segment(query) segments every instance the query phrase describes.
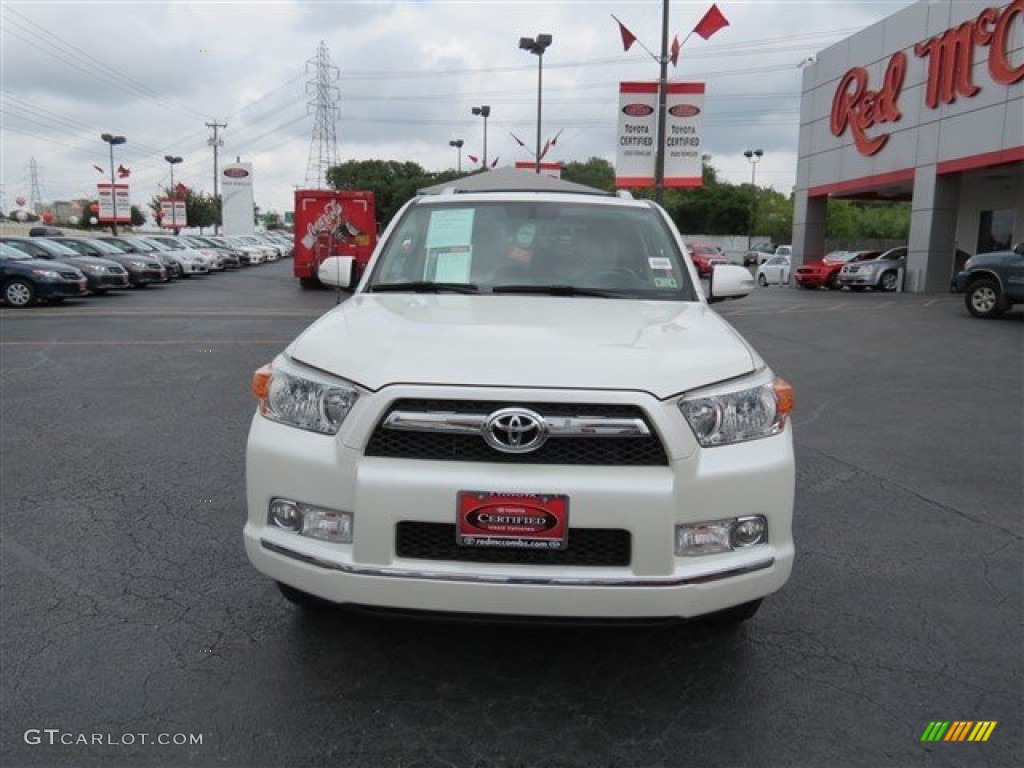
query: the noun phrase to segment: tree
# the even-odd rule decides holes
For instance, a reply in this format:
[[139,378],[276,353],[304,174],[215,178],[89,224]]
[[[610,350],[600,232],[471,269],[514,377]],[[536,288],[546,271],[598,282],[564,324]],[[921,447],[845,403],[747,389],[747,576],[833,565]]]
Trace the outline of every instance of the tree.
[[615,174],[614,169],[610,163],[602,158],[592,157],[584,162],[570,162],[563,165],[561,178],[570,181],[610,192],[615,191]]
[[137,205],[131,205],[131,226],[143,226],[146,222],[146,217],[142,210]]

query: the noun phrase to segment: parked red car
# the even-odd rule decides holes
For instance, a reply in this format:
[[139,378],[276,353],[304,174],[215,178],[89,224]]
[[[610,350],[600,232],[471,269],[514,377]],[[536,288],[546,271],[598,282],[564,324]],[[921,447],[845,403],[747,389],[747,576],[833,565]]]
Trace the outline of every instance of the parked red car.
[[823,259],[803,263],[796,271],[794,275],[797,284],[808,289],[817,289],[825,286],[831,290],[838,290],[842,287],[838,281],[839,273],[844,264],[871,259],[880,255],[880,251],[834,251],[827,254]]
[[685,243],[690,252],[692,259],[700,277],[710,277],[715,264],[729,264],[728,258],[715,246],[707,244],[691,243]]

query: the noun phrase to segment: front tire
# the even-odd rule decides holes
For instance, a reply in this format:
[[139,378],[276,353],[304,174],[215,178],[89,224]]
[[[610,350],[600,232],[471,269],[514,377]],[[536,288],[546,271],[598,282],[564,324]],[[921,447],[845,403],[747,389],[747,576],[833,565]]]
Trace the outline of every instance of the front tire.
[[842,286],[839,281],[838,272],[829,278],[827,282],[827,288],[834,291],[836,290],[840,290]]
[[1002,295],[1000,287],[996,280],[989,278],[983,278],[973,282],[968,288],[965,295],[965,305],[970,314],[977,318],[988,319],[999,317],[1009,309],[1009,304]]
[[762,287],[766,287],[768,283],[767,279],[764,274],[758,275],[758,284]]
[[895,292],[898,287],[898,273],[889,271],[891,272],[885,272],[881,277],[879,284],[880,290],[887,292]]
[[30,306],[36,302],[36,291],[33,285],[29,281],[21,279],[14,279],[9,281],[4,285],[3,292],[4,301],[10,306],[17,308],[24,308]]
[[317,277],[301,277],[299,280],[300,287],[304,290],[316,290],[322,288],[322,285]]

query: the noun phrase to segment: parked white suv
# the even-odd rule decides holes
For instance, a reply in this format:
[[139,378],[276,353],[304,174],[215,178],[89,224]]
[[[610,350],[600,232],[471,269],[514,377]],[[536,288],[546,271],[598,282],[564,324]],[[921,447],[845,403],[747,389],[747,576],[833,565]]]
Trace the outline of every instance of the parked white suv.
[[[707,616],[730,623],[747,618],[789,578],[794,554],[791,525],[794,491],[794,459],[790,421],[793,394],[740,335],[711,309],[708,299],[741,297],[754,289],[750,271],[730,264],[715,269],[706,298],[680,236],[666,213],[650,201],[606,195],[527,191],[427,195],[410,201],[388,227],[354,295],[313,324],[253,378],[258,405],[248,438],[245,546],[253,566],[277,582],[285,596],[300,604],[340,603],[391,609],[530,617],[645,619]],[[336,256],[319,269],[322,282],[348,286],[351,263]]]

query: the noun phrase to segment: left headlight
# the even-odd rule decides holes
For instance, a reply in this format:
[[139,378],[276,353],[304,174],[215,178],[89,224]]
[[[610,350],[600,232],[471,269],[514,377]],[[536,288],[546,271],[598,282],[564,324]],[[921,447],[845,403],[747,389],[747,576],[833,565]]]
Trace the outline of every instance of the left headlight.
[[725,445],[776,435],[783,431],[789,413],[793,406],[793,391],[791,386],[781,378],[776,377],[761,384],[728,391],[716,391],[697,393],[685,396],[677,403],[702,448]]
[[253,376],[253,392],[259,402],[259,411],[263,417],[282,424],[327,435],[335,435],[360,395],[354,386],[346,382],[336,380],[332,381],[293,369],[279,357],[274,363],[260,368]]

